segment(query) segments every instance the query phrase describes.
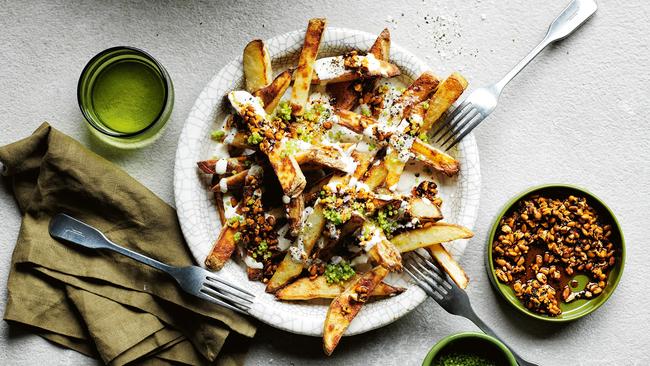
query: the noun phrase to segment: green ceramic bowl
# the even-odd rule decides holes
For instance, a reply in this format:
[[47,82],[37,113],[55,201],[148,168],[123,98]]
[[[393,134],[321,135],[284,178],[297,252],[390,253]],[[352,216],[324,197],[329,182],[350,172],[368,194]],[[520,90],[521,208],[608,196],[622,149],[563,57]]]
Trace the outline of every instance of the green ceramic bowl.
[[[496,217],[488,237],[486,263],[489,278],[494,288],[515,308],[528,316],[548,322],[565,322],[575,320],[587,315],[603,305],[614,291],[620,280],[624,268],[625,258],[625,246],[623,234],[619,223],[611,210],[597,196],[582,188],[565,184],[550,184],[533,187],[517,195],[506,204]],[[602,220],[612,224],[612,242],[620,246],[619,257],[615,267],[610,271],[606,287],[600,295],[591,299],[574,300],[568,304],[560,301],[561,315],[554,317],[536,313],[525,308],[508,285],[502,283],[496,278],[492,254],[492,246],[501,218],[512,210],[518,201],[532,194],[540,194],[552,197],[564,197],[572,194],[585,197],[590,205],[595,208]],[[576,289],[581,290],[587,283],[589,278],[585,275],[576,275],[573,279],[579,282]]]
[[484,333],[472,332],[462,332],[445,337],[436,343],[428,353],[421,366],[433,366],[439,358],[450,353],[461,353],[480,356],[485,359],[492,361],[497,365],[517,366],[516,360],[510,351],[505,345],[495,338]]

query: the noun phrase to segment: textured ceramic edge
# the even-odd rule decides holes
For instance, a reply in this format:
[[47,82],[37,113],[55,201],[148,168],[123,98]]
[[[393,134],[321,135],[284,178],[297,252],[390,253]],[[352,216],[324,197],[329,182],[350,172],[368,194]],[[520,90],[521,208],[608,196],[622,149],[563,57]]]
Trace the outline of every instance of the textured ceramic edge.
[[494,337],[483,333],[475,332],[460,332],[445,337],[438,341],[430,350],[423,361],[422,366],[431,366],[434,359],[442,350],[454,340],[468,338],[479,338],[495,346],[505,355],[511,366],[516,366],[518,365],[514,356],[510,350],[500,341]]
[[[202,265],[218,234],[220,226],[212,192],[208,188],[209,180],[198,173],[196,162],[209,156],[209,131],[215,128],[215,123],[224,117],[228,107],[223,98],[229,90],[243,87],[244,77],[240,57],[225,65],[210,81],[200,94],[190,112],[180,136],[175,159],[174,178],[174,190],[177,213],[184,236],[197,263]],[[313,336],[321,336],[328,302],[287,303],[278,301],[272,295],[265,293],[263,283],[247,281],[243,266],[230,260],[219,273],[224,278],[235,282],[256,294],[256,302],[251,311],[251,315],[272,326],[294,333]],[[474,137],[470,134],[461,142],[453,153],[461,164],[461,171],[456,179],[454,193],[444,197],[443,211],[450,222],[473,228],[477,215],[480,196],[480,174],[478,150]],[[388,282],[409,288],[403,294],[390,298],[368,303],[351,324],[345,335],[359,334],[388,324],[407,314],[426,299],[425,293],[409,282],[406,275],[391,274]],[[327,28],[321,47],[321,55],[354,49],[368,49],[377,36],[366,32],[340,28]],[[303,42],[304,30],[297,30],[270,39],[266,41],[274,66],[286,64],[297,59]],[[405,75],[411,79],[429,69],[422,61],[400,47],[393,44],[391,48],[391,62],[397,64]],[[448,248],[451,254],[459,259],[468,241],[456,241]],[[446,180],[437,175],[436,180]]]
[[[488,277],[494,289],[511,305],[522,313],[541,321],[559,323],[574,321],[590,314],[606,303],[617,287],[623,273],[625,265],[625,257],[626,253],[624,236],[619,222],[611,209],[597,196],[584,188],[568,184],[544,184],[529,188],[517,194],[507,202],[496,216],[487,238],[486,251],[486,269],[488,273]],[[612,218],[613,225],[620,235],[621,241],[621,261],[617,265],[614,279],[608,279],[606,290],[602,295],[591,300],[593,305],[583,312],[573,315],[564,313],[557,317],[552,317],[535,313],[527,309],[514,295],[506,294],[500,283],[496,277],[492,255],[492,246],[498,225],[502,217],[521,199],[530,194],[549,189],[556,189],[561,190],[566,189],[575,191],[583,194],[600,203]],[[597,299],[601,299],[597,302],[592,302]]]

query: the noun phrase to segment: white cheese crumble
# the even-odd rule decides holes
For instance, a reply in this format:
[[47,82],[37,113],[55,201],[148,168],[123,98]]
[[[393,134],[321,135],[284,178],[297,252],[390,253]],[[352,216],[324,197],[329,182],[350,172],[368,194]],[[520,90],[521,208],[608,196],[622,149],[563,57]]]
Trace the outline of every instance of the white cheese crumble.
[[221,193],[225,193],[228,192],[227,178],[223,178],[219,181],[219,185]]
[[289,196],[285,195],[283,195],[282,200],[283,203],[285,204],[289,204],[291,199]]

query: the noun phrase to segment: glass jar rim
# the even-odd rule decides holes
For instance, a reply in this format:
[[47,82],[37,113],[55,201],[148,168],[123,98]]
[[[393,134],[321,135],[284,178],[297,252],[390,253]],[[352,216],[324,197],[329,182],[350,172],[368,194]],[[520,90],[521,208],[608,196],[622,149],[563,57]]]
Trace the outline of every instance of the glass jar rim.
[[[95,129],[99,132],[110,137],[125,138],[135,137],[144,133],[154,126],[158,122],[165,112],[168,102],[170,93],[171,83],[166,70],[152,55],[142,49],[130,46],[114,46],[106,49],[100,52],[90,59],[83,69],[78,80],[77,93],[78,105],[86,121]],[[164,87],[164,102],[163,107],[155,118],[145,127],[140,130],[134,132],[124,133],[115,131],[111,131],[98,125],[94,118],[90,116],[83,106],[82,97],[82,86],[84,78],[89,71],[90,67],[94,65],[97,61],[106,55],[121,50],[133,51],[152,62],[159,73]]]

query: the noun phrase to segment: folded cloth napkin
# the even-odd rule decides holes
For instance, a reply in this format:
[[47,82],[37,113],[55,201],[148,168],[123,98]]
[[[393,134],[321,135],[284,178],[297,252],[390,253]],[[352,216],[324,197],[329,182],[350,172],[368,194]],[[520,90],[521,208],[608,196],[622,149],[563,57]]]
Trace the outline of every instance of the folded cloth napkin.
[[173,209],[115,165],[90,151],[74,140],[44,123],[30,137],[0,148],[0,155],[5,177],[12,189],[22,214],[22,224],[13,254],[8,284],[8,296],[4,318],[11,323],[24,323],[45,339],[97,358],[110,365],[137,364],[218,364],[233,365],[242,363],[246,340],[254,335],[255,327],[249,320],[231,311],[197,299],[179,289],[168,275],[113,252],[87,250],[56,241],[48,235],[48,225],[52,214],[65,212],[100,229],[112,240],[122,245],[171,265],[182,266],[193,264],[192,257],[185,243]]

